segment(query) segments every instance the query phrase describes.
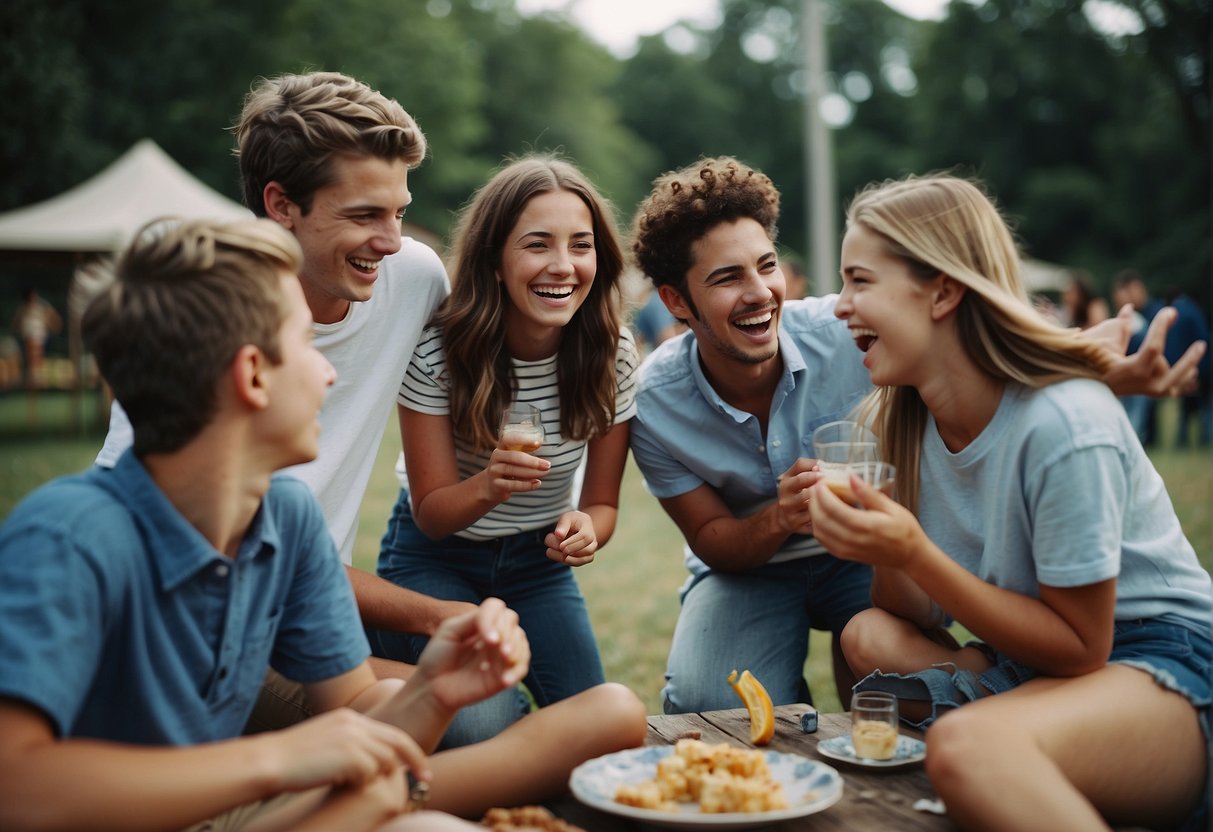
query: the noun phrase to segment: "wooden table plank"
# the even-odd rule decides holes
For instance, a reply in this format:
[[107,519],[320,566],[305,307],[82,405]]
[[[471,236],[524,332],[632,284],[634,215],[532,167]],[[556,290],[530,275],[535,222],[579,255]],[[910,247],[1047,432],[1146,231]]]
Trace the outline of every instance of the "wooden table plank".
[[[895,830],[909,832],[939,832],[956,829],[945,816],[914,810],[911,805],[920,798],[935,798],[921,764],[886,770],[864,769],[825,757],[817,752],[817,742],[850,732],[849,714],[818,714],[819,728],[816,734],[804,734],[800,727],[800,715],[812,708],[802,704],[781,706],[776,709],[776,733],[769,749],[789,753],[796,753],[820,761],[837,769],[844,778],[844,795],[838,803],[822,812],[762,828],[777,832],[828,832],[832,830]],[[748,715],[744,709],[691,714],[649,716],[646,745],[672,745],[680,738],[692,736],[709,743],[724,742],[750,748]],[[550,805],[556,814],[590,832],[640,832],[653,827],[583,806],[570,795]],[[918,736],[916,732],[903,728],[903,734]]]

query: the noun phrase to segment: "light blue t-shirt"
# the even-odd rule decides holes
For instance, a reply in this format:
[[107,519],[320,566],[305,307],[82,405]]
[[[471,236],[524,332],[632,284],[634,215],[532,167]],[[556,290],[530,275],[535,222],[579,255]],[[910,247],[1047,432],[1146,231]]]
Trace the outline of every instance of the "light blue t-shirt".
[[[632,452],[652,494],[659,498],[679,496],[708,483],[737,518],[756,514],[777,499],[778,478],[800,457],[813,457],[812,430],[827,422],[849,417],[859,402],[873,387],[845,323],[833,315],[838,296],[787,301],[782,308],[779,343],[784,369],[771,404],[767,434],[764,439],[758,418],[723,401],[702,372],[695,335],[689,332],[666,341],[643,362],[631,437]],[[774,563],[824,553],[824,548],[810,535],[792,535],[768,562]],[[687,546],[685,556],[688,569],[697,574],[709,569]]]
[[0,529],[0,694],[28,702],[48,716],[58,736],[88,737],[144,745],[188,745],[240,736],[269,665],[299,683],[319,681],[350,671],[370,654],[349,583],[315,498],[304,484],[290,477],[274,477],[235,559],[224,557],[175,509],[129,450],[112,469],[97,468],[53,481],[24,499]]
[[928,420],[923,445],[918,518],[930,539],[966,569],[990,583],[1037,599],[1040,585],[1062,588],[1084,586],[1117,577],[1116,620],[1131,620],[1176,614],[1206,638],[1213,615],[1213,585],[1183,533],[1163,482],[1143,450],[1119,402],[1102,382],[1072,379],[1036,390],[1008,382],[994,418],[974,441],[955,455],[945,448],[933,419]]

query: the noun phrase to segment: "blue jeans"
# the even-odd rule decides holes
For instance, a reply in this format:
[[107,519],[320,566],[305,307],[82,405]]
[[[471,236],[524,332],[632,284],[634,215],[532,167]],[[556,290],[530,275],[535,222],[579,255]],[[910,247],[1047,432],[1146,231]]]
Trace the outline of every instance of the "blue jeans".
[[810,629],[830,630],[836,639],[853,614],[870,607],[870,567],[823,554],[734,573],[710,571],[692,577],[682,591],[682,608],[675,628],[662,695],[664,712],[670,714],[740,707],[741,702],[725,680],[732,670],[748,669],[762,682],[776,705],[797,702],[803,698],[803,668],[808,654]]
[[[400,493],[381,545],[377,574],[393,583],[436,598],[478,603],[490,596],[499,597],[518,614],[532,650],[531,669],[524,683],[540,708],[602,683],[605,679],[586,604],[569,566],[547,559],[543,539],[551,529],[534,530],[490,541],[475,541],[452,536],[435,541],[425,536],[415,525],[407,492]],[[444,740],[443,747],[486,739],[526,712],[525,701],[516,690],[507,690],[486,702],[461,711]],[[377,655],[415,663],[429,637],[379,631],[374,640]]]

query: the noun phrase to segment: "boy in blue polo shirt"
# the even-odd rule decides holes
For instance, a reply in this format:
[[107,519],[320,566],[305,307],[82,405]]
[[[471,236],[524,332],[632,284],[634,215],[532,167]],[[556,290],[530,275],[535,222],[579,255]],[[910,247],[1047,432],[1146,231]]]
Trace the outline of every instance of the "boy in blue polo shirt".
[[[516,683],[527,671],[530,649],[513,613],[495,598],[442,624],[409,682],[375,679],[352,592],[316,501],[301,482],[272,473],[316,456],[317,414],[336,373],[312,343],[312,318],[297,277],[301,253],[294,236],[270,220],[235,223],[171,222],[145,228],[119,262],[117,282],[92,303],[83,321],[85,336],[134,429],[134,445],[111,470],[97,468],[47,484],[18,505],[0,535],[0,828],[383,829],[474,829],[451,816],[407,811],[405,773],[431,784],[431,805],[471,816],[498,802],[540,800],[583,759],[643,741],[644,710],[626,688],[603,686],[593,703],[596,727],[587,741],[575,709],[475,746],[427,758],[458,709]],[[285,730],[240,738],[267,665],[303,684],[317,717]],[[502,766],[529,750],[540,754],[541,765]]]

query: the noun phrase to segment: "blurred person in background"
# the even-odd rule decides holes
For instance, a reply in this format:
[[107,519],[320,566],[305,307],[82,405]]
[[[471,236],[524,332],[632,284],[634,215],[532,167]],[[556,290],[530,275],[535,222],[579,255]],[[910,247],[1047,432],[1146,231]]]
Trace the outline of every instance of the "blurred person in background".
[[1107,319],[1110,315],[1107,302],[1095,293],[1088,273],[1080,270],[1072,272],[1068,283],[1062,294],[1062,311],[1060,323],[1064,326],[1086,329]]

